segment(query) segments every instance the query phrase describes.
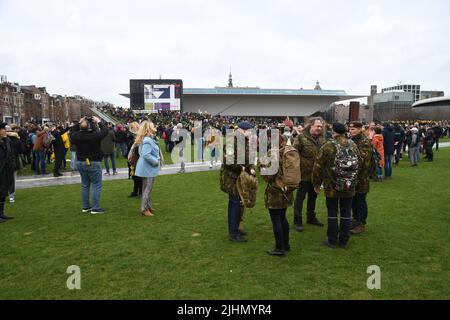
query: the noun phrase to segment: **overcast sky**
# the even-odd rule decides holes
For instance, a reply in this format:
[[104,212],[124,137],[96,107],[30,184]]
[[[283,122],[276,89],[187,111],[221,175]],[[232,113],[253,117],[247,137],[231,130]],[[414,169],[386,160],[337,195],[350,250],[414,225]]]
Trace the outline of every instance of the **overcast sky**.
[[0,0],[0,74],[6,74],[9,81],[46,86],[50,93],[71,95],[76,94],[125,106],[129,105],[128,100],[117,94],[129,91],[129,78],[178,78],[183,80],[185,88],[225,86],[231,64],[235,86],[259,86],[263,88],[313,88],[318,79],[323,89],[344,89],[350,94],[369,94],[370,84],[377,84],[379,88],[402,83],[421,84],[423,89],[443,90],[450,96],[450,0],[410,1],[397,0],[358,1],[317,0],[227,1],[205,0],[138,1],[134,0],[120,1]]

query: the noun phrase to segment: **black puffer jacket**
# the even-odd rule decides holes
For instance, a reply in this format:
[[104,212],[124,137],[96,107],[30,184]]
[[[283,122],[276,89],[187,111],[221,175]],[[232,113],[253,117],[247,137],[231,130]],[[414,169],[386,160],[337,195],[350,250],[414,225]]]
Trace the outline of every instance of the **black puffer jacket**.
[[15,168],[14,163],[14,153],[12,148],[11,143],[9,138],[5,137],[6,138],[0,138],[0,197],[4,197],[8,195],[9,186],[10,187],[14,180],[14,172]]

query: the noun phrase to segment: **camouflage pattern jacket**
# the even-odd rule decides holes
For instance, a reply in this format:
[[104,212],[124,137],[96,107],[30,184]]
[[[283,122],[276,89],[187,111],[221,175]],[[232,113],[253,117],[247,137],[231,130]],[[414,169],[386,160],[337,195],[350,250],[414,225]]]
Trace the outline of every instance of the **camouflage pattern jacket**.
[[309,130],[309,127],[306,127],[302,133],[297,136],[294,142],[294,147],[299,151],[300,159],[301,177],[301,181],[311,182],[312,178],[312,174],[315,160],[318,153],[323,144],[326,142],[322,135],[317,140],[312,137]]
[[[336,154],[336,149],[332,142],[333,141],[328,141],[320,149],[315,162],[314,165],[312,177],[312,182],[313,186],[319,186],[323,183],[325,191],[325,196],[328,198],[345,197],[343,198],[353,197],[355,194],[355,190],[347,192],[339,192],[334,189],[333,183],[330,174],[334,165],[335,158]],[[337,135],[334,140],[340,145],[344,147],[348,147],[350,141],[343,135]],[[360,154],[358,148],[355,146],[353,151],[357,154],[360,163]]]
[[[277,173],[273,175],[265,175],[261,174],[261,176],[265,182],[267,182],[264,199],[265,201],[265,207],[268,209],[282,209],[290,207],[293,203],[293,191],[284,192],[279,188],[275,186],[275,181],[276,177],[280,174],[281,163],[279,163],[279,169]],[[268,156],[269,158],[271,152],[275,150],[276,156],[271,161],[279,161],[282,157],[284,150],[283,146],[277,153],[277,149],[270,149]],[[271,165],[270,161],[264,165],[260,163],[258,165],[260,173],[263,173],[264,169],[262,169]]]
[[353,139],[358,148],[361,157],[360,162],[358,177],[358,183],[356,187],[356,193],[365,194],[369,192],[369,170],[372,153],[372,146],[370,142],[363,133],[351,138]]
[[[234,137],[234,150],[232,141],[227,140],[223,147],[222,159],[222,163],[220,171],[220,188],[223,192],[237,196],[239,195],[237,188],[237,179],[241,172],[243,167],[249,173],[255,170],[255,165],[252,163],[250,163],[250,154],[249,139],[245,136],[245,164],[238,164],[238,158],[237,137]],[[234,160],[231,164],[226,162],[227,155],[234,158]],[[239,132],[234,133],[237,135],[242,134]]]

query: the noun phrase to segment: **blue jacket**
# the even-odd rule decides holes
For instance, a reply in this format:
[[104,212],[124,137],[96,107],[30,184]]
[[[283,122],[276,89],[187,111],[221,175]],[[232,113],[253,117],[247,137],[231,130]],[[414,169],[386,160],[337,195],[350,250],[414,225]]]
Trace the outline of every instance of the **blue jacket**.
[[136,166],[135,175],[141,177],[146,178],[155,177],[158,175],[160,168],[160,156],[159,145],[154,139],[149,137],[145,137],[139,147],[139,158]]

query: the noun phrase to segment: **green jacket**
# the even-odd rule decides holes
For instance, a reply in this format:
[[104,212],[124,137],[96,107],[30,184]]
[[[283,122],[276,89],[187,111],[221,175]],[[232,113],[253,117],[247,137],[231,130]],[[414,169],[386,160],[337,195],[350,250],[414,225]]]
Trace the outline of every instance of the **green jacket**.
[[358,177],[358,183],[356,187],[356,193],[365,194],[369,192],[369,170],[372,153],[372,147],[371,143],[364,134],[360,134],[351,138],[357,146],[361,157],[359,170]]
[[[290,207],[293,203],[293,191],[284,192],[279,188],[275,187],[275,180],[279,172],[279,171],[274,175],[261,175],[264,181],[267,182],[267,186],[266,186],[264,199],[265,201],[265,207],[268,209],[282,209]],[[281,148],[278,153],[278,157],[277,161],[282,158],[283,150],[285,149]],[[264,166],[264,165],[259,164],[260,173],[262,168],[270,166],[270,162]],[[279,165],[281,168],[281,163]]]
[[[241,172],[243,167],[249,173],[255,169],[255,164],[250,163],[249,150],[250,152],[249,143],[249,139],[245,138],[245,164],[238,164],[237,139],[235,135],[234,140],[234,150],[233,147],[233,140],[227,140],[223,147],[222,160],[222,165],[220,171],[220,189],[224,192],[237,196],[239,195],[237,188],[237,179]],[[227,163],[226,159],[228,154],[235,160],[231,163]],[[241,133],[237,132],[235,133],[238,135]]]
[[294,147],[299,151],[300,159],[301,177],[301,181],[311,182],[312,178],[312,174],[315,160],[318,153],[323,144],[326,142],[322,135],[317,140],[312,137],[309,131],[308,127],[294,139]]
[[101,144],[101,149],[103,154],[105,155],[109,155],[114,153],[115,135],[113,129],[108,129],[108,134],[102,139]]
[[[353,197],[355,194],[355,190],[347,192],[339,192],[335,190],[330,176],[330,172],[332,172],[332,168],[334,164],[336,153],[336,149],[332,142],[333,141],[328,141],[320,149],[315,162],[313,170],[312,181],[313,186],[319,186],[323,183],[325,191],[325,196],[328,198],[345,197],[343,198]],[[343,135],[337,135],[334,140],[341,146],[346,147],[349,145],[349,140]],[[353,150],[358,157],[358,163],[360,166],[360,154],[358,148],[355,146]]]

